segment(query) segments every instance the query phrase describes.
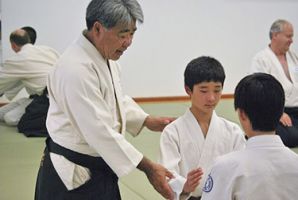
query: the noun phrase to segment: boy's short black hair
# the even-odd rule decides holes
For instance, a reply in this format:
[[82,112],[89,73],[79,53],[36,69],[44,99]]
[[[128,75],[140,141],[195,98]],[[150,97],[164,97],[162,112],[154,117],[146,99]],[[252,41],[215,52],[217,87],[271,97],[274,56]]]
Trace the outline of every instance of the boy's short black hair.
[[205,82],[209,82],[213,81],[216,82],[220,82],[223,87],[225,78],[225,73],[223,67],[219,61],[214,58],[206,56],[202,56],[192,60],[187,66],[184,73],[184,82],[185,86],[188,86],[192,91],[194,85],[200,83]]
[[235,110],[240,109],[244,111],[248,117],[252,125],[253,130],[258,131],[274,131],[278,124],[281,116],[284,110],[285,96],[284,91],[280,83],[271,75],[263,73],[254,73],[256,74],[249,75],[245,77],[240,81],[236,87],[234,95],[234,106]]

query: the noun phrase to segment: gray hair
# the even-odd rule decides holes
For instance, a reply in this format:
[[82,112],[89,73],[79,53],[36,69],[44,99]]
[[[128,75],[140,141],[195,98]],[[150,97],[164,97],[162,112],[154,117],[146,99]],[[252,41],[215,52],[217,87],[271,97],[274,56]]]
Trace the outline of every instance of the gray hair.
[[143,12],[141,7],[139,3],[135,0],[92,0],[89,4],[87,8],[86,15],[86,24],[89,31],[93,26],[96,21],[99,21],[105,28],[109,29],[119,24],[125,25],[129,25],[131,22],[136,21],[143,22]]
[[269,34],[270,39],[272,39],[273,33],[278,33],[283,31],[283,28],[285,24],[289,24],[291,23],[283,19],[279,19],[275,21],[271,26]]

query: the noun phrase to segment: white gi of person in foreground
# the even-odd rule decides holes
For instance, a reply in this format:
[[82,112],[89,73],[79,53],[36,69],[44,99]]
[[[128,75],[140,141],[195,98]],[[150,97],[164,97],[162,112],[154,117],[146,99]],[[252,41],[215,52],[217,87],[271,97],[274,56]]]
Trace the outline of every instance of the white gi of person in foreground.
[[[30,96],[36,95],[41,95],[46,87],[47,77],[50,71],[54,69],[54,66],[59,57],[59,53],[55,50],[46,46],[42,46],[32,45],[28,33],[22,29],[17,29],[10,34],[10,41],[12,49],[14,50],[16,54],[5,60],[0,69],[0,96],[4,94],[11,101],[24,87]],[[24,113],[27,106],[32,102],[32,98],[25,97],[12,101],[0,108],[0,121],[4,122],[8,125],[16,126]]]
[[294,147],[298,146],[298,55],[294,51],[290,50],[290,46],[293,41],[294,30],[292,24],[285,20],[279,19],[274,22],[271,26],[269,34],[271,42],[265,49],[256,54],[252,61],[252,63],[250,71],[251,73],[260,72],[271,74],[273,76],[281,83],[285,92],[285,109],[283,114],[280,119],[280,122],[277,127],[276,132],[281,138],[284,144],[289,147]]
[[221,63],[212,57],[203,56],[192,60],[186,67],[184,74],[185,91],[189,95],[191,102],[191,107],[186,110],[185,114],[167,126],[162,133],[160,141],[160,163],[170,170],[174,175],[175,179],[170,180],[170,184],[175,193],[177,199],[200,199],[202,192],[202,188],[208,171],[215,158],[219,156],[235,150],[243,149],[245,142],[244,134],[238,125],[223,118],[218,116],[214,110],[221,97],[223,87],[225,78],[225,73]]
[[167,178],[173,178],[172,174],[164,167],[149,160],[124,138],[125,130],[135,136],[141,131],[144,126],[154,131],[162,131],[164,127],[175,119],[166,117],[152,117],[147,114],[130,98],[123,95],[120,82],[120,65],[116,62],[131,44],[136,29],[136,21],[143,22],[143,12],[137,0],[92,0],[87,7],[86,16],[87,29],[82,32],[78,40],[65,51],[57,63],[57,68],[49,75],[48,88],[50,103],[47,120],[47,126],[50,137],[46,142],[46,147],[39,171],[36,185],[35,200],[121,200],[118,184],[118,177],[126,175],[137,168],[145,173],[153,187],[166,198],[173,199],[173,193],[167,182]]
[[291,200],[298,199],[298,155],[283,144],[280,136],[275,134],[275,130],[279,122],[279,120],[283,112],[285,99],[284,91],[281,85],[273,76],[263,73],[255,73],[244,78],[239,82],[235,90],[235,100],[234,105],[238,115],[241,124],[248,138],[245,149],[237,152],[233,152],[222,156],[217,159],[205,183],[202,199],[206,200]]

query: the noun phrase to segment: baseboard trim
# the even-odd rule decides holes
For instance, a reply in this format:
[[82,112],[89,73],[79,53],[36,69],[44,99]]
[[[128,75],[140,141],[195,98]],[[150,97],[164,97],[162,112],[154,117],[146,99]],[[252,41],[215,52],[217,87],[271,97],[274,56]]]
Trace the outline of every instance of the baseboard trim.
[[[165,97],[136,97],[132,99],[138,103],[146,103],[163,102],[176,102],[185,101],[189,101],[189,96],[169,96]],[[234,95],[232,94],[223,94],[221,97],[221,99],[233,99],[234,97]]]
[[[166,96],[162,97],[136,97],[132,99],[138,103],[150,103],[167,102],[174,102],[189,101],[189,97],[187,96]],[[234,95],[232,94],[223,94],[221,97],[221,99],[233,99],[234,97]],[[0,107],[5,105],[8,103],[0,103]]]

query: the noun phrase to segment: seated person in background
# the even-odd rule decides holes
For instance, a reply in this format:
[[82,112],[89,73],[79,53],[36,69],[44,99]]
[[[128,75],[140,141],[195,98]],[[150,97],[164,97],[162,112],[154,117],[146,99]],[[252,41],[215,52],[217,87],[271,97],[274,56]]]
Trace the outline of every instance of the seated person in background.
[[[29,37],[30,41],[29,43],[34,44],[35,44],[36,38],[37,38],[37,34],[35,29],[29,26],[25,26],[20,29],[22,29],[26,31]],[[7,91],[6,94],[8,96],[10,96],[9,92],[10,94],[10,92],[14,94],[15,94],[15,91],[17,91],[17,92],[24,87],[20,86],[22,85],[18,86],[21,88],[19,89],[20,88],[15,88],[11,91]]]
[[[29,37],[30,41],[29,43],[34,44],[35,44],[35,43],[37,36],[35,29],[29,26],[25,26],[20,29],[22,29],[26,31]],[[11,95],[9,94],[10,92],[14,94],[16,93],[13,91],[17,91],[17,92],[21,89],[17,88],[15,88],[11,91],[6,91],[6,95],[9,96]],[[20,85],[19,87],[22,89],[23,87]]]
[[174,173],[175,178],[169,182],[175,192],[177,199],[200,199],[203,184],[210,167],[216,157],[230,152],[236,150],[243,149],[245,142],[244,134],[238,125],[223,118],[218,116],[214,110],[219,101],[221,96],[225,78],[225,73],[221,64],[214,58],[202,56],[193,60],[187,65],[184,73],[185,91],[190,97],[191,103],[191,107],[186,110],[185,114],[167,126],[162,133],[160,143],[160,163]]
[[[54,49],[44,46],[38,46],[30,44],[30,39],[28,33],[22,29],[18,29],[11,33],[10,37],[11,47],[16,53],[15,55],[5,60],[0,69],[0,95],[4,94],[9,100],[13,99],[22,88],[25,88],[29,95],[38,95],[42,94],[45,88],[48,74],[54,67],[59,55]],[[14,126],[17,125],[20,119],[25,112],[25,108],[31,103],[32,99],[25,97],[9,103],[7,105],[0,107],[0,121],[4,121],[6,124]]]
[[242,79],[237,86],[235,92],[235,100],[234,105],[238,115],[241,124],[248,138],[245,149],[240,151],[230,153],[222,156],[217,159],[210,173],[203,189],[202,200],[268,200],[290,200],[297,199],[298,193],[298,172],[297,168],[298,164],[298,155],[284,145],[279,136],[274,133],[277,127],[284,108],[285,97],[283,89],[281,85],[273,76],[263,73],[257,73],[249,76]]
[[289,49],[293,41],[293,27],[291,23],[285,20],[276,20],[271,26],[269,35],[271,41],[269,45],[263,50],[258,53],[253,59],[251,69],[251,73],[257,72],[261,72],[270,74],[276,78],[282,85],[285,92],[285,109],[283,114],[280,119],[280,122],[276,130],[276,132],[281,138],[284,144],[289,147],[293,147],[298,146],[298,55]]
[[35,43],[37,36],[36,30],[32,27],[28,26],[23,26],[25,27],[20,28],[24,30],[28,33],[30,39],[30,43],[32,44],[36,44]]

